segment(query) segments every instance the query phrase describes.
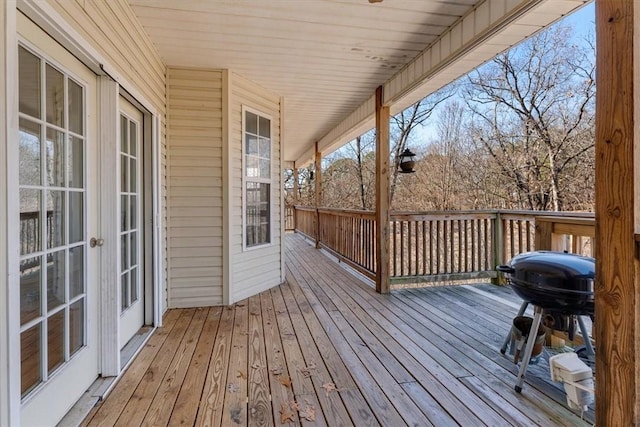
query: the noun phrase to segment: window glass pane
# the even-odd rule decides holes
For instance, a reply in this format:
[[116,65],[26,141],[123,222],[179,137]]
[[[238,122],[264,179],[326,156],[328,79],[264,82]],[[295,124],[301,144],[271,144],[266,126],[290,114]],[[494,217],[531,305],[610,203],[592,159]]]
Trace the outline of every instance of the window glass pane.
[[84,293],[85,284],[84,267],[84,256],[85,246],[83,245],[82,245],[69,249],[69,290],[70,294],[68,298],[72,299],[81,294]]
[[246,153],[244,154],[251,155],[258,155],[258,138],[254,136],[247,134],[246,137]]
[[19,119],[19,183],[23,185],[41,185],[41,175],[40,173],[41,167],[40,161],[41,157],[41,129],[40,125],[25,119]]
[[65,184],[65,167],[64,162],[65,158],[64,151],[64,145],[65,135],[63,133],[51,128],[47,128],[46,139],[46,173],[47,185],[57,187],[63,187]]
[[259,117],[259,135],[263,137],[270,138],[270,120],[267,119],[263,117]]
[[121,275],[121,310],[125,310],[129,306],[127,300],[128,302],[128,273],[125,273]]
[[21,325],[36,318],[41,315],[41,257],[36,257],[21,261],[20,266],[20,317]]
[[40,93],[41,75],[40,60],[36,56],[32,54],[23,47],[19,47],[19,111],[36,118],[41,118],[41,98]]
[[259,176],[259,159],[256,157],[252,156],[248,156],[247,155],[245,164],[246,170],[246,176],[250,178],[254,178]]
[[263,178],[270,178],[271,174],[270,167],[270,160],[264,159],[260,159],[259,163],[260,165],[260,177]]
[[269,242],[270,240],[270,229],[269,224],[262,224],[260,230],[260,236],[261,242]]
[[130,235],[130,247],[129,245],[130,251],[130,266],[134,266],[137,265],[137,233],[133,231]]
[[120,214],[121,218],[121,231],[125,231],[129,229],[128,213],[129,211],[129,196],[123,195],[121,197],[121,210]]
[[254,134],[258,134],[258,116],[248,111],[246,111],[245,120],[246,132],[248,132]]
[[128,241],[128,235],[124,233],[121,237],[121,271],[128,269],[129,254]]
[[83,188],[84,184],[84,140],[80,138],[71,136],[68,151],[68,186],[74,188]]
[[135,268],[131,270],[130,277],[130,298],[131,304],[132,304],[138,300],[138,285],[137,276],[138,270],[139,269]]
[[271,153],[270,148],[271,144],[269,139],[261,138],[259,140],[259,156],[266,159],[270,159],[271,157]]
[[124,155],[121,155],[121,192],[128,192],[129,175],[128,170],[129,163],[128,160],[128,156]]
[[47,339],[48,369],[49,374],[64,362],[64,341],[65,329],[64,325],[65,321],[64,318],[65,310],[61,310],[48,318],[48,335]]
[[65,237],[65,193],[61,191],[47,191],[47,198],[46,206],[47,216],[47,248],[53,248],[65,244],[64,235]]
[[260,202],[261,202],[268,205],[270,200],[270,185],[268,184],[260,184]]
[[255,183],[247,183],[246,204],[246,246],[253,246],[270,242],[270,184],[253,182]]
[[137,124],[134,122],[130,122],[129,125],[129,130],[130,152],[129,150],[130,155],[137,157]]
[[65,251],[63,250],[47,255],[47,310],[50,311],[65,303]]
[[29,329],[21,333],[20,339],[21,343],[21,351],[20,355],[21,361],[21,395],[24,396],[42,381],[41,368],[42,353],[41,336],[42,331],[41,324],[39,323]]
[[84,193],[75,191],[69,191],[69,243],[71,244],[85,240],[84,235]]
[[84,346],[84,305],[85,299],[83,298],[70,305],[69,312],[69,336],[70,350],[69,352],[70,356],[77,352],[81,348]]
[[64,128],[64,75],[47,63],[46,68],[46,116],[47,122]]
[[135,196],[130,196],[129,206],[130,210],[129,215],[129,222],[130,226],[129,229],[135,229],[137,226],[137,197]]
[[40,190],[28,189],[20,189],[20,235],[21,255],[33,253],[41,250],[41,213],[40,208],[42,192]]
[[68,88],[69,130],[80,135],[84,135],[83,124],[84,116],[83,93],[82,87],[72,80],[68,79]]
[[126,117],[121,115],[120,118],[121,145],[121,151],[124,153],[129,153],[129,149],[128,128],[128,121]]
[[136,159],[131,157],[130,162],[129,175],[130,177],[129,192],[133,193],[137,192],[137,168]]

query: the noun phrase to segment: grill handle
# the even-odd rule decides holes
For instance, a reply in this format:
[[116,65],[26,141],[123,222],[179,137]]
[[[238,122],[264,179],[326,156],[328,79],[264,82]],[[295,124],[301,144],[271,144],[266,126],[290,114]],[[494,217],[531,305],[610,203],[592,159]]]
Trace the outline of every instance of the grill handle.
[[508,265],[498,265],[497,268],[498,271],[504,273],[510,274],[514,274],[515,273],[515,269]]

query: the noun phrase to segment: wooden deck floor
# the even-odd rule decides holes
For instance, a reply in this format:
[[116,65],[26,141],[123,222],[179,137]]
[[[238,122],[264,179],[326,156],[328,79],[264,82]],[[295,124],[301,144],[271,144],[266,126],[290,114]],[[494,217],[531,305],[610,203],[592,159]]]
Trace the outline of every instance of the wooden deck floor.
[[498,351],[519,303],[509,289],[487,285],[399,290],[385,296],[377,293],[295,235],[287,235],[287,283],[230,307],[169,310],[164,319],[165,327],[158,329],[110,394],[85,420],[84,425],[162,426],[167,425],[345,425],[422,426],[589,425],[566,407],[563,393],[548,382],[548,373],[541,369],[530,375],[521,395],[512,391],[517,367]]

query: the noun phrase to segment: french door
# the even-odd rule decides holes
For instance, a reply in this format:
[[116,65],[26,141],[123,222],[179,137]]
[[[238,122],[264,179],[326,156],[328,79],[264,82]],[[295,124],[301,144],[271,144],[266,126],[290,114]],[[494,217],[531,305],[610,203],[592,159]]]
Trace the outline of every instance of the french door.
[[89,245],[98,228],[96,121],[96,76],[31,22],[19,13],[18,22],[20,37],[18,72],[19,80],[19,179],[18,186],[20,210],[20,318],[21,388],[22,402],[21,421],[23,425],[47,425],[61,418],[98,376],[98,341],[97,312],[99,248]]
[[121,96],[120,101],[120,153],[119,157],[120,183],[120,276],[120,307],[121,311],[119,340],[121,349],[144,324],[144,252],[144,224],[142,220],[142,208],[144,201],[142,180],[144,175],[142,158],[144,150],[143,143],[142,126],[143,116],[141,112]]

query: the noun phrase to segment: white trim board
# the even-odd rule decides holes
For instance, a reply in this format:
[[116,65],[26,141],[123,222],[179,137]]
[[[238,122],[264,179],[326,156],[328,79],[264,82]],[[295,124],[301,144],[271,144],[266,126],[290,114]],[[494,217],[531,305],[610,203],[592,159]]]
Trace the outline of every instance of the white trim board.
[[18,157],[18,144],[8,144],[12,140],[17,140],[18,130],[18,114],[17,39],[17,16],[14,2],[4,1],[0,5],[0,80],[0,180],[7,183],[0,187],[0,271],[4,272],[0,278],[0,425],[20,425],[20,370],[11,367],[20,366],[19,307],[19,255],[16,250],[10,252],[9,248],[19,248],[19,232],[17,227],[11,228],[7,226],[10,217],[19,217],[19,197],[17,192],[8,192],[9,186],[18,186],[18,165],[8,160]]

